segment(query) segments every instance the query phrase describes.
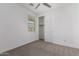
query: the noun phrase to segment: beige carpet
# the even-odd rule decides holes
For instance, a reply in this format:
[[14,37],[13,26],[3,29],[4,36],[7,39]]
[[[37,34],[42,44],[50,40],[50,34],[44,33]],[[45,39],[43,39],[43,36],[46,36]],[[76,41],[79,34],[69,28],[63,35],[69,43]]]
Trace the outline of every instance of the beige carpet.
[[79,56],[79,49],[72,48],[59,45],[50,43],[49,42],[45,42],[40,40],[33,42],[20,47],[7,52],[10,54],[8,55],[13,56]]

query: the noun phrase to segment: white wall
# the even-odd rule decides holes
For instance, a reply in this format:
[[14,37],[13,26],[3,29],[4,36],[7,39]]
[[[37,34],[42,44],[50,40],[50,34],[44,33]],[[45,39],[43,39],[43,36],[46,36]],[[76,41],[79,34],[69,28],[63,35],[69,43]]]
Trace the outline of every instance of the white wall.
[[66,46],[72,47],[79,48],[79,5],[77,4],[58,4],[60,5],[55,8],[52,8],[54,9],[50,12],[45,13],[40,15],[41,16],[45,16],[45,41],[46,41],[59,44]]
[[[0,4],[0,53],[6,51],[17,47],[28,43],[34,41],[38,39],[38,29],[36,24],[36,31],[34,32],[28,32],[27,25],[28,21],[27,23],[27,17],[28,15],[32,15],[36,17],[36,15],[32,12],[16,4]],[[36,21],[37,23],[37,20]]]

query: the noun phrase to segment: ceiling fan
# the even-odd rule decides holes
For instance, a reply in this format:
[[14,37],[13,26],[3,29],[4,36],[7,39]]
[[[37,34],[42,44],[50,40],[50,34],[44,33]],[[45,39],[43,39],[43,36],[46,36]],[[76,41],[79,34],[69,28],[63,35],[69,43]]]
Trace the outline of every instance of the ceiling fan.
[[[38,3],[36,7],[34,8],[36,9],[42,4],[48,7],[48,8],[52,8],[51,7],[48,3]],[[32,6],[34,6],[34,4],[32,3],[29,4]]]

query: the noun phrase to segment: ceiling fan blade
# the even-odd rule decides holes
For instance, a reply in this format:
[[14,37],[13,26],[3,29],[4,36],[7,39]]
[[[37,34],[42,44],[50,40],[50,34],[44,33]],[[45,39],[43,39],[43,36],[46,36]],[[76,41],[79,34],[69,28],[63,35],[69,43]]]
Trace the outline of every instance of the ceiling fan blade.
[[44,3],[42,4],[46,6],[50,8],[52,7],[47,3]]
[[31,6],[33,6],[33,3],[30,3]]
[[36,9],[40,6],[40,2],[36,7],[35,9]]

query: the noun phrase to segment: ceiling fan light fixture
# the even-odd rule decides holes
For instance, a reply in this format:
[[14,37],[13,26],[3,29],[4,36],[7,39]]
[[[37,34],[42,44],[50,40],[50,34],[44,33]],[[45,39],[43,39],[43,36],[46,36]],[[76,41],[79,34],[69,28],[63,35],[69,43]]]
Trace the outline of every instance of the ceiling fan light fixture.
[[46,3],[30,3],[30,5],[36,9],[39,8],[40,5],[43,5],[49,8],[52,8],[50,4]]

